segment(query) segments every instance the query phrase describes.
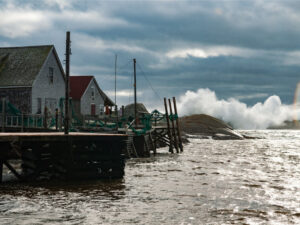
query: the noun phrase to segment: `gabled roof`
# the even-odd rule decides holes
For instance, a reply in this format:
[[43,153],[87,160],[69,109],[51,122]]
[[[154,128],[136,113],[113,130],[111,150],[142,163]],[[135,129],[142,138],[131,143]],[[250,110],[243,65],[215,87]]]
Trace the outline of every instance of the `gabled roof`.
[[70,76],[70,80],[69,78],[70,84],[70,97],[75,100],[80,100],[81,98],[84,94],[89,85],[92,81],[94,79],[98,90],[100,94],[104,100],[104,104],[106,105],[113,106],[114,104],[112,100],[101,90],[97,82],[94,77],[95,76]]
[[37,46],[15,47],[10,47],[0,48],[0,86],[31,86],[42,68],[43,65],[49,54],[54,47],[53,45],[46,45],[42,46]]
[[70,85],[70,97],[75,100],[80,100],[88,86],[93,78],[93,76],[71,76],[69,77]]

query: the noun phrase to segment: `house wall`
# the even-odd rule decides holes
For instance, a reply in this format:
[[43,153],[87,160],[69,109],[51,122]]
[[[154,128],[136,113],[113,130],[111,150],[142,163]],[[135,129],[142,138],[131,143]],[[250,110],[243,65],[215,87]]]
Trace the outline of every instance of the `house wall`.
[[79,120],[81,118],[80,107],[80,101],[78,100],[72,100],[72,104],[75,115]]
[[0,99],[4,98],[12,104],[23,113],[27,114],[31,113],[31,87],[17,87],[15,88],[0,88]]
[[[91,104],[95,104],[96,108],[96,115],[99,115],[100,113],[100,105],[104,106],[104,100],[100,94],[95,82],[95,79],[93,79],[88,86],[84,94],[81,98],[80,106],[80,110],[82,115],[91,115]],[[94,99],[92,96],[92,91],[94,88]]]
[[[44,112],[44,108],[46,105],[48,109],[53,115],[55,112],[55,108],[59,108],[59,102],[60,98],[65,97],[65,82],[63,78],[64,75],[62,73],[53,51],[51,51],[39,74],[34,82],[32,89],[32,114],[39,113],[39,101],[41,101],[41,109],[42,113]],[[50,67],[53,68],[53,83],[51,80],[51,74],[49,70]]]

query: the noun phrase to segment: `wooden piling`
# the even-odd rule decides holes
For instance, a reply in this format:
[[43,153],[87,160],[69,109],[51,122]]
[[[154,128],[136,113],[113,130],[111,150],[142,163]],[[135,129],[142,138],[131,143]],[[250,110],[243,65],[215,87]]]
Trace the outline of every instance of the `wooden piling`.
[[71,41],[70,40],[70,33],[69,30],[66,34],[66,70],[66,74],[65,91],[65,115],[64,122],[65,120],[64,129],[64,133],[67,134],[69,133],[69,96],[69,83],[70,65],[70,55],[71,51],[70,46]]
[[172,128],[172,134],[174,141],[176,152],[177,153],[179,153],[179,151],[177,139],[176,134],[174,121],[172,109],[171,101],[172,100],[168,99],[170,111],[170,114],[172,118],[171,120]]
[[24,115],[22,112],[21,119],[21,132],[25,131],[24,130]]
[[0,159],[0,183],[2,183],[3,173],[3,161],[4,160]]
[[48,110],[46,106],[45,105],[44,112],[44,117],[43,126],[46,130],[47,126],[48,114]]
[[59,131],[62,131],[63,118],[62,117],[62,112],[60,112],[59,115]]
[[5,111],[6,113],[5,105],[6,107],[6,102],[5,98],[2,98],[2,132],[5,132],[5,120],[6,114]]
[[173,140],[170,128],[169,117],[168,111],[166,98],[164,98],[165,113],[167,124],[167,131],[170,143],[169,150],[172,153],[174,153],[173,148]]
[[[179,116],[176,120],[176,125],[178,137],[179,147],[181,152],[183,152],[183,147],[181,135],[179,123]],[[174,110],[176,115],[178,116],[176,101],[176,99],[177,98],[173,97]]]
[[55,112],[55,128],[57,132],[58,130],[58,110],[56,107]]

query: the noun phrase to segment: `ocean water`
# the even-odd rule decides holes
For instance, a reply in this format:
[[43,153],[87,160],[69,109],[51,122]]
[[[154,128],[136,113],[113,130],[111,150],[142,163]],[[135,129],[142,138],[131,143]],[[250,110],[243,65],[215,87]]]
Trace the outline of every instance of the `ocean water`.
[[[300,131],[290,130],[268,130],[264,131],[241,131],[247,135],[260,137],[263,139],[243,140],[230,140],[190,139],[190,143],[184,146],[184,153],[170,155],[165,148],[159,149],[157,156],[144,159],[129,159],[126,164],[126,174],[123,180],[101,181],[85,181],[73,183],[57,183],[53,182],[34,184],[27,184],[10,181],[0,185],[0,224],[149,224],[278,224],[300,224]],[[5,178],[9,180],[11,176],[7,173]]]

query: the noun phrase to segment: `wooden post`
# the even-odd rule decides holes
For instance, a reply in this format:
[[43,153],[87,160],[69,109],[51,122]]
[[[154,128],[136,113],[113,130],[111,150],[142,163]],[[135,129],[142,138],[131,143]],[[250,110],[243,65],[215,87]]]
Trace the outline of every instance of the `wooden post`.
[[0,183],[2,183],[3,175],[3,161],[4,160],[0,159]]
[[24,115],[22,112],[21,119],[21,132],[25,131],[24,130]]
[[156,128],[157,124],[157,119],[155,116],[155,123],[154,136],[154,146],[155,152],[156,154],[157,146],[157,138],[156,140],[157,133],[156,129],[158,128]]
[[[177,141],[175,127],[174,121],[173,117],[171,121],[172,127],[172,132],[174,140],[176,151],[176,153],[179,153],[178,143]],[[168,99],[170,111],[170,115],[173,116],[171,101],[172,100]]]
[[136,86],[136,59],[133,59],[134,65],[134,111],[135,119],[134,117],[135,121],[135,128],[137,128],[137,101]]
[[[180,151],[183,152],[183,147],[181,135],[179,123],[179,116],[176,121],[177,129],[178,138]],[[176,101],[175,97],[173,97],[173,101],[175,113],[178,117],[178,115]]]
[[170,129],[170,127],[169,118],[167,105],[166,98],[164,98],[165,114],[167,122],[167,131],[170,143],[169,150],[171,153],[175,153],[173,151],[173,144],[172,135]]
[[66,76],[65,93],[65,115],[64,122],[65,120],[64,129],[64,133],[67,134],[69,133],[69,81],[70,63],[70,41],[70,34],[69,30],[66,34],[66,71]]
[[86,124],[85,119],[85,115],[82,116],[83,120],[83,128],[85,128]]
[[56,107],[55,112],[55,126],[57,132],[58,130],[58,110]]
[[59,131],[62,131],[63,120],[62,116],[62,112],[59,112]]
[[19,174],[18,173],[7,161],[3,161],[3,162],[10,171],[20,180],[22,180],[22,176]]
[[6,113],[5,105],[6,107],[6,102],[5,98],[2,98],[2,132],[5,132],[5,126],[6,118],[6,114],[5,111]]
[[48,110],[46,106],[45,105],[44,112],[44,117],[43,126],[46,130],[47,126],[48,112]]

